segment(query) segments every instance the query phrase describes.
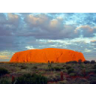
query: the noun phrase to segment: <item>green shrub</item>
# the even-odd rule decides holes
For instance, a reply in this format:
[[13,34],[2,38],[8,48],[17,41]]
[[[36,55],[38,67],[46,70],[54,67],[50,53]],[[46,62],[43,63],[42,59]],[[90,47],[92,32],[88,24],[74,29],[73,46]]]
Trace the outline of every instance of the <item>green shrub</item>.
[[85,68],[84,64],[80,64],[80,66],[79,64],[80,68]]
[[64,69],[63,67],[57,67],[59,66],[54,67],[50,66],[51,67],[47,67],[49,68],[48,71],[60,71]]
[[33,66],[33,69],[37,69],[37,66]]
[[0,68],[0,76],[4,75],[8,73],[9,73],[7,69],[3,68]]
[[57,71],[61,71],[61,68],[59,67],[55,67],[53,68]]
[[53,67],[53,70],[57,71],[61,71],[62,68],[58,67]]
[[96,73],[96,68],[94,68],[94,73]]
[[67,71],[68,70],[72,68],[69,66],[66,67]]
[[46,84],[47,82],[47,78],[43,76],[35,74],[31,75],[32,74],[26,74],[22,76],[17,78],[16,84]]
[[96,70],[96,65],[94,65],[93,68],[94,69]]
[[48,63],[48,67],[49,69],[53,66],[52,65],[51,63]]
[[71,83],[74,84],[89,84],[90,83],[88,79],[82,78],[75,78],[73,82]]
[[68,70],[68,74],[73,73],[75,71],[73,70],[75,69],[71,68],[69,69]]
[[11,83],[11,78],[3,77],[5,78],[0,78],[0,84],[11,84],[12,82]]
[[21,67],[20,65],[21,69],[27,69],[27,66],[25,66],[21,65]]
[[71,73],[68,75],[72,76],[76,76],[76,73]]
[[96,84],[96,73],[95,75],[90,77],[89,82],[90,80],[90,84]]
[[66,69],[64,69],[63,72],[67,73],[69,71]]

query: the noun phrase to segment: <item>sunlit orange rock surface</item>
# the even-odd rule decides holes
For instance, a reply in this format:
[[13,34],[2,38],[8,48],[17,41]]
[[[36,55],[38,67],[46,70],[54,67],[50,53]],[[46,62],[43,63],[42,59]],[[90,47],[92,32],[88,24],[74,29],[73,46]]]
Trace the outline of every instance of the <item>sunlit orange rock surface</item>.
[[11,62],[28,62],[43,63],[48,63],[48,61],[51,62],[61,63],[71,61],[77,61],[81,59],[83,61],[85,61],[85,59],[82,53],[81,52],[77,52],[72,50],[66,49],[51,48],[47,48],[43,49],[35,49],[29,50],[18,52],[15,53],[12,57],[10,61]]

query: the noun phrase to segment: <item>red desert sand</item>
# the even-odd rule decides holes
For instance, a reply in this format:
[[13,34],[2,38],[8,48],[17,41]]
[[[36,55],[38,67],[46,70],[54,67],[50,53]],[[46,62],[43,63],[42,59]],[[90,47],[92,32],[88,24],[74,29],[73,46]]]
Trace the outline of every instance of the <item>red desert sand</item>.
[[49,63],[47,62],[62,63],[72,61],[77,61],[81,59],[83,61],[85,61],[85,59],[82,53],[81,52],[77,52],[72,50],[66,49],[52,48],[45,48],[43,49],[35,49],[29,50],[18,52],[15,53],[12,57],[10,61],[11,62],[27,62],[42,63]]

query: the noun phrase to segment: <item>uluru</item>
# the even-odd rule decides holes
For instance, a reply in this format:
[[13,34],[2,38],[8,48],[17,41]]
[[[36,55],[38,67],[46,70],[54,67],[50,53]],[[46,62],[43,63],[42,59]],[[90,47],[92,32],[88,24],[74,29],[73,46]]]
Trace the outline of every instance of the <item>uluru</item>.
[[10,61],[11,62],[27,62],[42,63],[49,63],[47,62],[62,63],[72,61],[76,61],[80,60],[85,61],[85,59],[82,53],[80,52],[75,51],[67,49],[52,48],[45,48],[43,49],[35,49],[27,50],[19,52],[16,52],[12,57]]

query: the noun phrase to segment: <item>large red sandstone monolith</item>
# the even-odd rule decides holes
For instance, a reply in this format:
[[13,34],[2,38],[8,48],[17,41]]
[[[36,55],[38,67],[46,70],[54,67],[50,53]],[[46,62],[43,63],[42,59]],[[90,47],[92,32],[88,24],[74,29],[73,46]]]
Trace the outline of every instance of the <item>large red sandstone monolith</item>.
[[43,63],[53,62],[56,63],[60,63],[72,61],[77,61],[81,59],[83,61],[85,61],[85,59],[82,53],[81,52],[77,52],[72,50],[65,49],[51,48],[46,48],[44,49],[35,49],[29,50],[18,52],[15,53],[12,57],[10,61],[11,62],[28,62]]

